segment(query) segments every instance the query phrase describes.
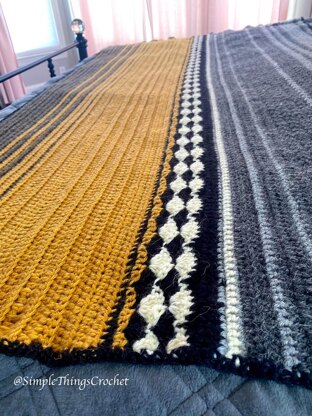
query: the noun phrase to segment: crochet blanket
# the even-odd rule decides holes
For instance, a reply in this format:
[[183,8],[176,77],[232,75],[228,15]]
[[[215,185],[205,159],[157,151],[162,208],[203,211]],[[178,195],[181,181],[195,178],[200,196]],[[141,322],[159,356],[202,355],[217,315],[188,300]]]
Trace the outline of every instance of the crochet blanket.
[[60,364],[107,359],[119,359],[144,362],[201,363],[247,375],[262,376],[311,387],[312,354],[311,327],[312,199],[310,189],[312,162],[309,123],[311,115],[311,20],[293,22],[183,40],[169,40],[108,49],[38,96],[0,123],[1,147],[1,199],[0,351],[35,357],[46,363]]

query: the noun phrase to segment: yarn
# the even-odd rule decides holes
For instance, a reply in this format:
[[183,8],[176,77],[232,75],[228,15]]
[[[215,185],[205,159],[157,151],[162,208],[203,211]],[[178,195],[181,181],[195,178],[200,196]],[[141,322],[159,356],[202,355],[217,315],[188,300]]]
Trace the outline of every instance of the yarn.
[[312,246],[311,145],[309,126],[312,117],[311,76],[311,18],[179,40],[175,39],[106,49],[0,122],[1,203],[0,294],[0,351],[11,354],[29,355],[55,365],[107,359],[168,363],[205,364],[239,374],[270,378],[311,387],[312,354],[311,307]]

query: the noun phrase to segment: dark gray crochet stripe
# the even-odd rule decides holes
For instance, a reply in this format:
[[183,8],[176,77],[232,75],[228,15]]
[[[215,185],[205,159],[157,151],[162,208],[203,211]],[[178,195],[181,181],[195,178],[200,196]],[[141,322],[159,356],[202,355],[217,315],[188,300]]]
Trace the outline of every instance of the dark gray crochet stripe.
[[297,23],[298,27],[301,31],[305,33],[309,33],[312,29],[312,23],[311,19],[300,19],[303,21]]
[[[247,168],[240,149],[235,139],[235,126],[231,117],[228,117],[230,110],[223,88],[219,83],[217,60],[213,60],[213,84],[218,86],[218,102],[221,119],[222,133],[226,150],[231,177],[232,205],[235,231],[240,231],[235,233],[235,253],[240,277],[249,276],[240,287],[241,300],[243,312],[242,316],[244,327],[250,329],[244,333],[247,353],[253,356],[266,356],[270,350],[270,357],[275,361],[281,360],[281,342],[274,312],[271,298],[267,294],[270,290],[269,282],[266,274],[262,249],[256,209],[250,197],[246,199],[246,195],[252,195],[252,190]],[[216,51],[213,39],[209,42],[212,49],[212,56],[216,55]],[[217,38],[217,44],[221,49],[223,39]],[[254,293],[260,294],[255,298]],[[243,212],[244,218],[240,218]],[[222,115],[226,116],[224,121]],[[261,326],[262,331],[258,331]],[[261,308],[261,314],[258,313]]]
[[[70,93],[72,89],[72,85],[77,85],[78,82],[88,81],[90,68],[94,67],[99,69],[98,65],[99,63],[97,57],[101,56],[107,62],[115,56],[123,47],[115,47],[113,48],[108,48],[102,51],[94,57],[89,59],[87,66],[79,64],[78,68],[74,71],[62,79],[63,84],[57,82],[48,87],[49,91],[45,88],[38,96],[35,102],[33,98],[31,102],[32,110],[30,110],[37,114],[32,115],[25,111],[21,111],[16,112],[15,116],[18,117],[18,122],[27,124],[30,119],[34,123],[41,119],[41,114],[37,113],[44,106],[47,112],[51,110],[59,101],[65,93]],[[11,116],[6,119],[6,126],[4,127],[0,125],[6,135],[5,138],[8,142],[19,133],[20,129],[15,124]],[[0,150],[7,144],[2,137],[0,144]]]
[[230,172],[234,222],[235,244],[240,280],[240,291],[243,310],[243,321],[248,357],[268,358],[289,368],[299,362],[298,370],[311,370],[312,349],[311,322],[312,254],[309,250],[312,233],[311,219],[312,215],[311,177],[312,155],[308,121],[312,119],[312,58],[293,40],[300,29],[300,36],[307,43],[312,41],[312,29],[301,30],[307,24],[301,21],[270,27],[250,29],[239,32],[228,32],[211,38],[211,43],[216,42],[219,55],[215,53],[213,75]]
[[[304,58],[305,63],[310,65],[311,69],[309,72],[306,68],[298,67],[298,61],[296,62],[291,54],[288,58],[290,61],[288,65],[284,61],[283,66],[287,67],[288,73],[293,72],[292,80],[298,85],[304,85],[303,91],[311,102],[306,105],[304,97],[299,94],[293,97],[294,88],[289,83],[285,83],[277,73],[276,81],[280,84],[280,101],[279,108],[271,104],[272,109],[269,115],[274,112],[274,119],[281,123],[287,123],[287,128],[280,132],[280,137],[276,141],[277,133],[276,124],[273,124],[268,137],[269,143],[273,142],[272,150],[277,164],[283,165],[288,155],[296,155],[296,161],[290,159],[279,172],[279,177],[285,179],[285,184],[281,183],[290,201],[289,194],[297,196],[299,201],[308,198],[308,202],[302,211],[300,206],[291,210],[291,213],[295,210],[300,214],[298,217],[292,214],[294,223],[298,229],[301,236],[301,240],[311,261],[312,261],[311,248],[311,235],[312,229],[311,224],[312,206],[311,208],[312,199],[309,191],[310,185],[309,181],[301,181],[300,184],[288,180],[288,177],[296,174],[300,180],[304,171],[309,166],[310,158],[310,140],[305,124],[305,116],[307,115],[306,120],[310,120],[312,115],[312,97],[309,86],[312,68],[311,59]],[[275,53],[274,59],[286,54],[273,49],[272,53]],[[304,232],[300,230],[300,224],[303,224],[310,237],[304,237]],[[286,108],[283,100],[289,101]],[[291,134],[293,140],[288,140]],[[288,128],[291,123],[291,130]],[[287,112],[289,115],[287,119]]]
[[[36,100],[31,100],[31,104],[32,108],[31,112],[24,109],[24,111],[20,110],[14,114],[15,118],[11,116],[5,119],[6,123],[5,124],[1,123],[0,126],[1,130],[0,151],[15,137],[20,133],[20,125],[27,125],[36,123],[42,116],[42,107],[47,112],[54,108],[63,96],[63,87],[66,93],[72,90],[71,84],[72,82],[75,86],[79,79],[84,82],[88,77],[89,69],[83,65],[78,69],[77,69],[72,73],[66,76],[63,81],[63,86],[59,84],[59,82],[49,86],[49,91],[46,89],[39,94]],[[100,53],[108,60],[114,56],[118,51],[111,48]],[[91,59],[88,66],[96,64],[95,60]],[[34,130],[35,133],[38,130]]]
[[[267,67],[273,78],[267,77],[265,81],[274,85],[273,83],[276,78],[280,79],[281,76],[274,71],[274,67],[278,66],[283,75],[282,77],[284,81],[285,87],[290,89],[291,94],[288,98],[292,97],[298,101],[304,106],[304,103],[300,99],[300,95],[308,105],[312,104],[311,96],[310,98],[307,93],[309,89],[307,82],[311,77],[312,73],[312,67],[311,60],[306,58],[302,52],[298,51],[301,59],[301,61],[296,60],[292,55],[292,51],[288,48],[281,49],[283,46],[274,35],[277,32],[272,28],[267,27],[265,28],[259,28],[256,32],[254,28],[246,30],[254,47],[255,63],[260,63],[266,67]],[[310,33],[306,33],[305,37],[312,42],[312,30]],[[296,86],[297,94],[293,97],[292,96],[293,90]],[[293,87],[290,87],[289,80],[286,78],[291,78]],[[303,65],[302,60],[304,60],[309,69]],[[259,56],[260,49],[262,52],[261,56]],[[274,62],[269,62],[272,57]],[[277,104],[280,105],[279,101]]]
[[290,42],[295,46],[297,46],[301,48],[305,51],[305,54],[309,56],[309,55],[312,51],[312,47],[311,42],[308,35],[309,35],[311,31],[309,28],[307,33],[305,30],[307,25],[300,25],[294,30],[290,33],[283,27],[280,30],[280,32],[284,37],[286,39]]
[[[263,28],[266,35],[272,38],[272,36],[275,37],[279,44],[278,47],[285,50],[289,51],[290,54],[297,55],[298,51],[301,54],[296,58],[300,61],[302,60],[303,65],[310,64],[309,60],[312,49],[308,44],[303,41],[310,39],[298,29],[290,33],[284,29],[285,30],[277,30],[279,29],[274,27],[269,30]],[[299,42],[295,42],[296,38],[301,40]],[[295,38],[290,35],[297,36]],[[308,58],[308,60],[305,59]]]
[[[259,113],[257,127],[261,129],[260,134],[267,142],[266,152],[258,146],[253,152],[258,156],[261,171],[267,171],[269,166],[267,162],[268,148],[274,153],[271,159],[277,172],[276,176],[261,176],[267,181],[263,184],[274,192],[275,198],[270,198],[272,214],[274,218],[276,237],[281,245],[284,255],[282,259],[288,270],[286,281],[286,289],[289,294],[290,301],[293,305],[292,315],[297,332],[298,348],[304,357],[301,361],[309,366],[311,358],[311,345],[310,340],[311,326],[305,325],[306,315],[311,316],[312,309],[308,297],[308,288],[312,284],[311,275],[311,208],[310,204],[306,205],[303,210],[299,207],[294,209],[291,204],[306,200],[302,190],[302,185],[299,181],[302,175],[302,166],[311,166],[311,157],[305,155],[306,151],[311,154],[309,143],[306,133],[302,127],[298,129],[298,123],[303,116],[307,120],[311,119],[312,113],[311,106],[302,106],[303,100],[300,96],[298,104],[293,100],[288,100],[287,107],[273,118],[280,124],[286,117],[286,113],[295,115],[294,120],[288,119],[288,130],[281,132],[274,123],[269,134],[264,135],[265,130],[266,108]],[[286,49],[273,48],[271,56],[275,60],[283,58],[290,61],[288,65],[284,65],[289,73],[297,74],[293,78],[298,85],[304,85],[307,95],[309,90],[309,80],[311,76],[307,75],[307,68],[298,67],[298,63],[294,59],[293,49],[289,49],[289,56]],[[296,159],[288,158],[289,162],[285,163],[279,158],[286,152],[290,156],[290,147],[294,142],[294,146],[292,155],[296,155]],[[283,90],[284,80],[282,79],[275,85],[280,85],[279,94],[283,94],[285,90]],[[311,66],[311,58],[307,61],[301,50],[303,60],[299,60]],[[281,136],[278,140],[274,141],[272,135],[276,137]],[[280,96],[280,101],[288,98]],[[271,29],[275,36],[277,31]],[[263,155],[260,159],[261,149]],[[296,174],[298,181],[294,180]],[[307,180],[305,185],[309,187]],[[306,79],[306,83],[301,81]],[[251,143],[255,146],[256,142]]]
[[[110,48],[101,52],[92,60],[90,60],[88,65],[82,65],[70,74],[51,86],[36,97],[1,123],[0,124],[0,135],[1,139],[0,146],[0,150],[9,144],[11,140],[37,122],[57,105],[67,93],[70,93],[64,102],[64,105],[70,104],[76,93],[71,93],[73,88],[83,82],[87,81],[85,85],[87,88],[91,82],[89,78],[92,74],[100,69],[103,65],[108,64],[104,71],[110,76],[109,72],[114,62],[110,63],[123,47],[118,47],[114,48]],[[15,151],[43,126],[41,122],[40,124],[22,139],[1,157],[1,162],[9,156]],[[80,104],[78,100],[69,110],[64,117]],[[48,120],[50,120],[56,115],[59,110],[51,113]],[[81,98],[82,100],[92,89],[85,92]],[[31,106],[31,111],[29,111],[29,106]],[[123,61],[118,64],[120,66]]]
[[[45,139],[49,133],[51,133],[58,124],[69,116],[74,109],[78,107],[81,101],[93,91],[94,87],[103,82],[103,77],[102,79],[83,93],[79,100],[74,102],[61,117],[56,119],[49,128],[45,129],[43,133],[29,146],[7,165],[6,168],[1,171],[0,176],[4,176],[25,157],[35,149],[36,149],[37,145]],[[67,77],[58,82],[60,89],[63,83],[66,84],[64,91],[68,88],[70,91],[70,83],[73,87],[74,80],[68,80]],[[31,171],[36,164],[54,147],[59,140],[57,140],[51,145],[41,158],[38,159],[35,164],[31,166],[27,172]],[[99,69],[100,61],[99,56],[98,59],[93,59],[97,65],[93,65],[92,72],[88,71],[89,76]],[[17,146],[20,147],[24,143],[32,136],[33,132],[32,132],[21,140]],[[107,75],[104,79],[106,79],[110,77],[112,73],[108,73],[111,65],[108,65],[107,70]],[[15,113],[17,117],[20,112],[15,112],[7,121],[14,119]],[[7,153],[6,158],[15,150],[15,146]],[[81,82],[79,75],[75,81],[77,86]],[[75,122],[74,120],[72,123],[67,125],[66,132]],[[72,97],[68,98],[65,103],[70,104]],[[28,111],[27,105],[20,110]],[[49,121],[56,114],[51,114],[48,119]],[[125,60],[121,60],[118,65],[119,67]],[[30,126],[28,125],[24,126],[25,130]],[[55,91],[51,91],[53,97]],[[32,102],[36,102],[35,98]],[[40,99],[41,95],[37,98]],[[78,72],[80,68],[76,70]],[[62,99],[61,95],[59,99]],[[3,124],[6,124],[4,120]],[[44,112],[43,117],[46,112]]]
[[[231,115],[235,125],[237,139],[237,143],[243,155],[252,187],[254,202],[258,215],[258,221],[263,253],[266,267],[266,272],[270,282],[270,290],[272,297],[282,344],[282,356],[286,367],[289,368],[298,363],[298,358],[299,354],[297,342],[297,336],[295,322],[291,314],[292,304],[285,294],[287,282],[286,278],[288,271],[283,260],[279,254],[278,249],[278,241],[276,241],[274,230],[274,221],[267,202],[265,189],[262,184],[262,178],[254,156],[250,150],[248,144],[248,138],[251,130],[250,121],[246,115],[246,110],[242,107],[240,99],[236,101],[232,93],[233,87],[231,83],[231,73],[227,72],[228,66],[224,71],[219,68],[219,75],[222,86],[226,93],[226,98],[230,106]],[[230,64],[226,60],[226,50],[223,50],[222,59],[225,60],[224,66]],[[242,109],[244,112],[244,118],[240,117]],[[217,60],[219,59],[218,53],[216,54]],[[239,218],[239,222],[244,218]],[[240,279],[245,279],[242,275]]]

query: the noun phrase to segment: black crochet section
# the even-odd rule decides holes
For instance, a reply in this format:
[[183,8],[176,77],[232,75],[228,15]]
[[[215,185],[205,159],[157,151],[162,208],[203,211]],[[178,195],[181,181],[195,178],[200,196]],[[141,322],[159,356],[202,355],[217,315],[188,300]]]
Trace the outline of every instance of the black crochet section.
[[191,291],[194,298],[194,303],[192,307],[192,314],[188,316],[186,326],[190,344],[196,348],[204,348],[211,352],[216,350],[219,344],[220,338],[220,319],[218,309],[220,305],[218,303],[218,275],[217,266],[218,222],[219,218],[218,207],[219,194],[218,183],[218,165],[216,152],[214,142],[210,100],[206,76],[206,59],[207,53],[206,46],[206,37],[202,43],[200,72],[201,112],[203,131],[199,133],[203,138],[203,142],[201,146],[204,150],[201,160],[204,165],[204,170],[201,175],[204,180],[204,186],[200,192],[199,197],[203,204],[198,220],[200,227],[200,236],[195,240],[194,249],[197,259],[196,271],[188,281],[188,286]]

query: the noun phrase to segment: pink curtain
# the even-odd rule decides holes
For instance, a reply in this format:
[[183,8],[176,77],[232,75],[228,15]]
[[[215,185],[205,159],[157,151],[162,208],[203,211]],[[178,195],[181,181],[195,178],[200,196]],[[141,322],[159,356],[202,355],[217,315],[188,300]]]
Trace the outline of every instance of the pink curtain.
[[124,44],[174,37],[181,38],[211,32],[218,32],[228,29],[241,29],[248,25],[268,24],[286,19],[288,7],[288,0],[107,0],[103,1],[93,0],[71,0],[72,9],[74,16],[82,18],[86,25],[86,37],[89,42],[89,51],[90,55],[109,45]]
[[103,1],[93,0],[71,0],[73,16],[80,18],[85,22],[86,27],[85,36],[88,40],[88,50],[90,55],[109,45],[136,43],[146,40],[151,40],[150,24],[148,18],[147,2],[144,0],[107,0]]
[[[6,73],[17,68],[17,62],[12,43],[7,26],[5,20],[2,9],[0,3],[0,74]],[[25,93],[25,89],[21,78],[18,76],[0,85],[0,93],[5,105],[24,95]]]

